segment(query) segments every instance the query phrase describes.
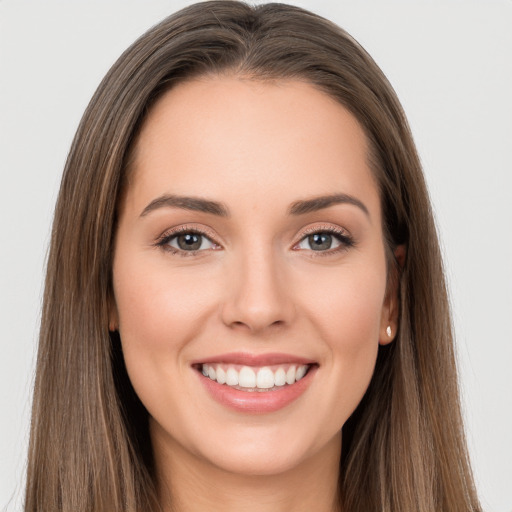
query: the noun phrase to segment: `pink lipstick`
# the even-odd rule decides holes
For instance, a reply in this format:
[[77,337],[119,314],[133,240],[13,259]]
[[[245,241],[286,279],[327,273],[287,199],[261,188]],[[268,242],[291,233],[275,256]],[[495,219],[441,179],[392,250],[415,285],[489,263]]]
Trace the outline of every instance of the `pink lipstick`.
[[318,364],[312,360],[287,354],[272,353],[267,354],[230,353],[207,358],[201,361],[195,361],[192,365],[206,390],[212,398],[221,404],[240,412],[253,413],[268,413],[282,409],[300,397],[308,388],[318,368]]

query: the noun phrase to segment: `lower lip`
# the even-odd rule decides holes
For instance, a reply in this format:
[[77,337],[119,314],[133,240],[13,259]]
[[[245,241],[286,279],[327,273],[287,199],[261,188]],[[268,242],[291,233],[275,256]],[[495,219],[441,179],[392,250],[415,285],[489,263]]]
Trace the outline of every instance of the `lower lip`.
[[293,384],[280,387],[270,391],[242,391],[214,381],[198,372],[197,373],[202,383],[212,398],[219,403],[239,412],[252,413],[268,413],[280,410],[293,402],[297,399],[306,391],[316,372],[318,366],[313,366],[303,378]]

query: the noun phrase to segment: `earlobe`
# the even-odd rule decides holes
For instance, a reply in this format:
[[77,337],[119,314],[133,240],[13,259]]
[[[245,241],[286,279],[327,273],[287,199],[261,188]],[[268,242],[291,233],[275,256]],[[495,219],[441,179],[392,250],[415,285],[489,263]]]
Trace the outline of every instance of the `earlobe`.
[[406,249],[406,245],[402,244],[396,247],[394,251],[394,255],[396,263],[397,263],[399,268],[397,269],[399,272],[404,268],[406,257],[407,250]]
[[116,332],[118,329],[118,324],[117,319],[110,318],[109,323],[109,331],[112,332]]
[[381,332],[383,330],[380,334],[379,339],[379,344],[382,345],[386,345],[392,342],[394,339],[396,331],[392,326],[391,324],[388,324],[385,328],[384,330],[381,328]]
[[398,322],[400,310],[399,304],[400,300],[400,276],[405,263],[406,251],[405,245],[398,245],[394,251],[394,256],[396,264],[389,269],[388,286],[385,302],[382,313],[380,333],[379,340],[379,344],[386,345],[392,342],[396,336],[398,328]]
[[118,330],[119,326],[117,307],[116,306],[115,301],[112,297],[109,302],[110,302],[109,307],[109,327],[108,327],[110,332],[115,332]]

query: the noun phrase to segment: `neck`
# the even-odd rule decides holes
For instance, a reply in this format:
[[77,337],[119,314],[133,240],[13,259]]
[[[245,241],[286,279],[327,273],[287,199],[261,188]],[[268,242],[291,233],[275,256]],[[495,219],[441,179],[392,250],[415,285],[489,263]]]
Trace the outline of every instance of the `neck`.
[[338,482],[341,445],[341,434],[334,438],[322,451],[302,461],[293,467],[276,474],[260,475],[242,474],[226,471],[204,459],[191,453],[168,437],[165,441],[157,436],[153,436],[154,453],[160,500],[163,512],[202,512],[206,509],[210,512],[240,512],[287,512],[291,510],[295,512],[339,512]]

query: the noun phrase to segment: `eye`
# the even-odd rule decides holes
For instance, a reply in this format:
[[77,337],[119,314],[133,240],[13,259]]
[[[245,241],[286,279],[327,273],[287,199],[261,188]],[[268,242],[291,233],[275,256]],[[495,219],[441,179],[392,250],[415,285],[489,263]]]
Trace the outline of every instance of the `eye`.
[[183,255],[191,255],[199,251],[217,249],[220,247],[202,232],[188,229],[164,235],[157,243],[158,246],[173,253]]
[[171,246],[181,250],[190,251],[202,250],[212,248],[214,245],[207,237],[201,234],[193,232],[184,233],[171,237],[167,243]]
[[324,252],[333,253],[355,245],[351,237],[342,231],[330,228],[328,229],[317,230],[308,234],[294,247],[295,249],[310,250],[317,252]]
[[324,232],[319,232],[307,236],[296,246],[300,249],[305,249],[317,251],[323,251],[335,248],[342,244],[341,242],[335,238],[332,234]]

